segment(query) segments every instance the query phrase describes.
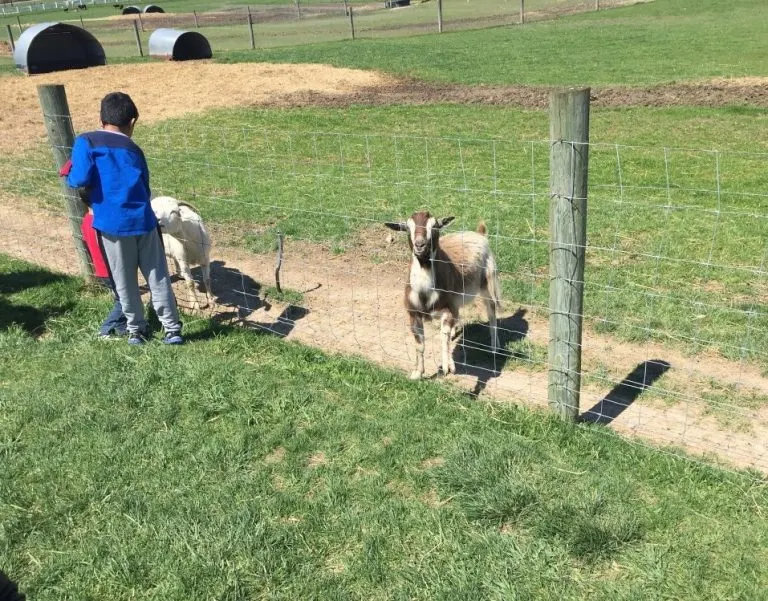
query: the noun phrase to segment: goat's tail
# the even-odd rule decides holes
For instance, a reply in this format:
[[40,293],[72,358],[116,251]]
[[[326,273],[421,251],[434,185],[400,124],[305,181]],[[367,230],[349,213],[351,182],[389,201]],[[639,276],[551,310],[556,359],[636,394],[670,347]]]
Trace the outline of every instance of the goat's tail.
[[478,225],[476,230],[479,234],[483,235],[487,235],[487,229],[486,225],[484,221],[480,221]]

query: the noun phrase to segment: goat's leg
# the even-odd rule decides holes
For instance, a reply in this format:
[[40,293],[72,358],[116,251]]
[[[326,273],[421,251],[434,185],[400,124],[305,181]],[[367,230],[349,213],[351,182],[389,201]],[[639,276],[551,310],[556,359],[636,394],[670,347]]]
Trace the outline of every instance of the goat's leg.
[[205,293],[207,305],[210,309],[215,307],[215,302],[213,299],[213,295],[211,283],[210,268],[210,263],[205,263],[201,265],[203,277],[203,281],[205,288]]
[[421,379],[424,374],[424,362],[425,340],[423,320],[422,316],[416,313],[410,313],[410,329],[413,334],[416,341],[416,363],[415,370],[410,374],[410,379],[415,380]]
[[193,305],[193,309],[200,312],[200,306],[196,291],[196,284],[191,271],[189,264],[183,261],[179,261],[179,266],[187,287],[191,294]]
[[496,354],[500,346],[498,332],[496,310],[496,301],[489,296],[486,296],[485,301],[486,308],[489,324],[491,343],[491,353]]
[[182,269],[179,262],[176,258],[177,257],[172,257],[173,262],[174,264],[175,272],[177,276],[183,277],[182,272],[183,274]]
[[451,312],[446,310],[442,312],[440,329],[441,331],[441,351],[442,355],[441,362],[441,370],[444,374],[455,373],[456,371],[451,345],[452,337],[456,330],[457,321],[455,317]]

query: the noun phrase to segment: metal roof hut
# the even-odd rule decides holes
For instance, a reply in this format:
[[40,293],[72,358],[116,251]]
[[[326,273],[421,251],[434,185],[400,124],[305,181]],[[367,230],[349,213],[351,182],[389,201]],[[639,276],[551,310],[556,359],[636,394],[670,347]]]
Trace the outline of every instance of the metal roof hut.
[[161,7],[157,5],[153,4],[149,4],[144,7],[143,12],[146,13],[165,13],[164,9]]
[[135,14],[139,14],[142,12],[140,7],[132,5],[130,6],[124,7],[121,11],[121,15]]
[[208,59],[212,57],[211,47],[206,37],[197,32],[180,30],[168,28],[159,28],[152,33],[149,39],[149,54],[153,57],[174,60],[187,60]]
[[95,37],[80,27],[62,23],[39,23],[26,29],[18,38],[13,56],[16,67],[30,74],[36,74],[105,65],[106,57],[103,47]]

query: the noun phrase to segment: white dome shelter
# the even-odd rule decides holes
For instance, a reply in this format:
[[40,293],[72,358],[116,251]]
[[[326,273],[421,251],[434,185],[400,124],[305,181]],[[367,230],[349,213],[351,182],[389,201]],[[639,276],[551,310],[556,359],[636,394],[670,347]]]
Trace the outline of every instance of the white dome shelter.
[[211,47],[206,37],[197,32],[166,28],[159,28],[152,33],[149,39],[149,54],[153,57],[179,61],[188,60],[211,59],[212,55]]

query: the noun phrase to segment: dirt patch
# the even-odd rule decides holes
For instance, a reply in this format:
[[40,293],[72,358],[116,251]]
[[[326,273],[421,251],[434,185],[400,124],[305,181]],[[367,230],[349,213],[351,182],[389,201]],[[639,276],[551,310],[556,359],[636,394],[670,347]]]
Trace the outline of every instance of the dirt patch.
[[162,62],[98,67],[25,77],[2,77],[4,109],[0,115],[0,152],[17,152],[33,146],[44,139],[45,133],[36,87],[41,84],[65,84],[75,131],[99,128],[98,114],[100,100],[108,92],[118,90],[130,94],[138,105],[142,122],[153,122],[222,107],[285,104],[284,96],[296,93],[326,94],[338,98],[362,88],[389,84],[391,78],[374,72],[335,68],[321,65],[217,64],[207,61],[192,62]]
[[[363,88],[344,95],[329,94],[312,90],[303,90],[284,95],[283,101],[295,106],[319,106],[342,107],[353,105],[411,104],[416,105],[443,103],[493,105],[507,105],[539,110],[548,109],[550,93],[556,88],[551,86],[467,85],[426,82],[418,80],[398,80],[391,83]],[[768,78],[721,79],[681,84],[666,84],[648,87],[608,86],[592,87],[592,106],[596,108],[690,106],[722,107],[727,106],[741,106],[768,107]]]
[[[357,355],[407,374],[416,359],[400,301],[406,273],[407,252],[400,242],[388,243],[385,235],[369,238],[341,256],[322,246],[288,240],[281,279],[284,286],[305,294],[301,308],[273,302],[262,291],[274,282],[274,258],[216,244],[224,239],[213,227],[214,239],[212,276],[218,317],[331,351]],[[598,378],[593,377],[583,386],[582,413],[592,421],[608,424],[617,431],[659,444],[678,446],[696,454],[713,456],[728,465],[757,468],[768,473],[768,410],[729,404],[725,409],[750,427],[736,430],[724,427],[704,400],[701,392],[714,381],[740,395],[749,392],[768,395],[768,382],[756,365],[730,362],[715,356],[688,356],[659,344],[629,344],[586,330],[584,344],[584,376],[594,375],[602,363],[611,367]],[[0,219],[5,225],[3,252],[66,273],[76,273],[77,263],[68,222],[63,216],[41,210],[8,196],[0,196]],[[492,362],[456,356],[459,374],[447,380],[479,398],[519,402],[534,407],[546,408],[548,380],[544,366],[513,357],[497,357],[501,373],[494,370]],[[518,307],[512,299],[505,299],[509,310],[501,316],[502,326],[538,346],[547,344],[549,324],[526,307]],[[670,366],[663,382],[646,390],[637,373],[657,362]],[[438,366],[439,342],[437,328],[429,326],[426,357],[427,375],[434,376]],[[191,302],[181,282],[175,284],[179,305],[189,311]],[[480,310],[471,306],[464,316],[468,323],[485,320]],[[675,390],[675,397],[661,403],[651,393]],[[374,254],[380,259],[376,264],[369,261]]]
[[[0,115],[0,152],[18,151],[32,146],[45,137],[37,96],[36,85],[51,83],[65,84],[76,132],[98,127],[98,109],[100,98],[109,91],[120,90],[131,94],[139,106],[142,122],[152,122],[217,108],[237,106],[300,106],[345,107],[353,105],[429,104],[446,103],[518,106],[529,109],[547,109],[551,86],[471,86],[400,79],[370,71],[343,69],[322,65],[237,64],[228,65],[199,60],[194,63],[166,62],[98,67],[27,77],[6,77],[2,79],[6,108]],[[768,78],[752,78],[724,79],[694,83],[662,85],[643,88],[609,86],[592,88],[594,107],[665,106],[683,105],[724,106],[744,105],[768,108]]]

